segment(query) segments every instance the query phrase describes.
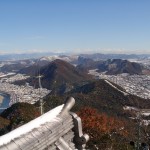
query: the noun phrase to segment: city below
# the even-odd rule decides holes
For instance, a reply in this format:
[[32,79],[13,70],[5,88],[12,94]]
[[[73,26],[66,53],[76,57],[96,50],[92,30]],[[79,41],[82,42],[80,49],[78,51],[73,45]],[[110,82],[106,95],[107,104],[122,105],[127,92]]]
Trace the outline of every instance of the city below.
[[125,74],[113,75],[108,75],[100,73],[99,73],[95,70],[89,70],[89,74],[96,76],[97,79],[106,79],[116,84],[117,84],[126,90],[126,92],[127,92],[134,95],[141,97],[145,99],[150,99],[150,76],[148,75],[131,75],[124,73]]
[[35,88],[32,86],[30,86],[27,82],[26,85],[22,85],[22,86],[12,84],[12,82],[26,79],[30,76],[28,76],[21,74],[17,74],[13,75],[10,72],[9,76],[11,74],[11,77],[8,77],[8,74],[4,75],[6,74],[1,75],[0,84],[1,84],[0,89],[0,90],[2,93],[6,93],[10,95],[10,102],[9,106],[10,106],[15,103],[20,102],[24,102],[28,103],[33,104],[44,97],[49,93],[50,93],[50,91],[44,88]]

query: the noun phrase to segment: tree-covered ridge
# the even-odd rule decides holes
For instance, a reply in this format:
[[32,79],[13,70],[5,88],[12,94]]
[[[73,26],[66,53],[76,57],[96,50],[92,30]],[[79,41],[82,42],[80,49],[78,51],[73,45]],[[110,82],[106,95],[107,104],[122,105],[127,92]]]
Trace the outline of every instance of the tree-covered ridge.
[[[104,80],[97,80],[95,81],[91,81],[91,82],[81,86],[76,87],[75,89],[63,95],[50,95],[45,98],[46,103],[45,104],[45,110],[46,112],[49,108],[53,108],[60,104],[64,103],[66,97],[70,96],[74,97],[76,101],[76,105],[73,107],[73,111],[78,111],[83,107],[88,106],[94,108],[95,108],[100,112],[105,112],[109,115],[114,116],[118,116],[126,118],[131,117],[132,114],[129,112],[124,110],[123,107],[126,106],[130,106],[140,108],[146,109],[144,108],[150,108],[150,105],[149,100],[144,99],[130,94],[129,95],[125,95],[121,92],[111,86]],[[123,89],[118,86],[117,88],[122,91],[124,91]],[[115,83],[114,86],[116,86]]]
[[[104,149],[108,148],[117,149],[119,148],[124,149],[127,147],[131,149],[133,148],[129,145],[129,138],[127,137],[131,136],[130,131],[127,125],[127,120],[120,119],[115,117],[111,117],[104,113],[99,113],[97,110],[90,107],[83,107],[78,113],[82,120],[83,130],[86,133],[90,136],[90,140],[88,143],[87,148],[90,149],[94,150],[99,149]],[[117,143],[121,142],[120,143],[120,144]]]
[[[63,104],[66,98],[66,97],[71,96],[75,98],[76,102],[75,106],[73,107],[72,111],[77,112],[78,112],[83,122],[83,127],[85,131],[85,133],[91,133],[96,136],[96,134],[99,138],[98,139],[95,137],[91,140],[90,140],[88,145],[92,145],[92,144],[100,142],[99,148],[101,146],[102,148],[102,142],[106,146],[110,145],[110,141],[111,142],[117,147],[115,150],[120,149],[116,146],[118,146],[118,141],[120,142],[119,145],[122,145],[123,149],[127,150],[126,149],[126,145],[130,147],[129,142],[133,140],[133,141],[137,141],[137,128],[138,130],[137,124],[137,120],[133,120],[128,118],[131,117],[135,117],[137,116],[133,116],[133,112],[127,111],[122,108],[125,106],[133,106],[139,108],[149,108],[150,106],[149,100],[146,100],[133,95],[125,95],[105,82],[105,80],[99,80],[95,81],[91,81],[91,82],[81,86],[76,87],[75,89],[63,95],[50,95],[45,98],[45,102],[44,107],[47,112],[49,108],[53,108],[57,106],[58,105]],[[145,135],[144,130],[141,131],[143,138],[142,136],[141,141],[145,142],[148,139],[144,138]],[[116,132],[117,129],[117,134],[113,134],[113,142],[108,135],[108,133],[110,134],[114,131]],[[119,131],[119,130],[123,124],[124,130]],[[118,89],[124,91],[123,89],[118,86],[117,87]],[[85,110],[91,110],[91,115],[88,111]],[[108,127],[111,123],[112,128]],[[86,130],[90,130],[90,132],[86,132],[88,131]],[[115,83],[114,86],[116,86]],[[89,108],[91,109],[86,109]],[[101,119],[96,119],[99,118]]]
[[0,116],[0,135],[2,135],[8,132],[8,129],[10,122],[11,121]]
[[0,117],[1,121],[3,119],[7,121],[7,124],[2,126],[2,128],[7,126],[8,127],[8,131],[10,131],[30,121],[36,118],[40,115],[39,110],[38,108],[37,108],[33,105],[26,103],[17,103],[11,106],[11,107],[7,109],[1,114],[1,119]]

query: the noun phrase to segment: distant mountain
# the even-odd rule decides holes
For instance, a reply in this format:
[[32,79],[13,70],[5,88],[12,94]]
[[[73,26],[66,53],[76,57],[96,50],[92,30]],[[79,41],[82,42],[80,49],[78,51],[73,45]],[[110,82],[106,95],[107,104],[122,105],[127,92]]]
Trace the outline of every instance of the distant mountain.
[[57,59],[58,59],[71,63],[73,63],[75,60],[76,62],[77,56],[69,56],[63,55],[57,56],[59,55],[54,55],[52,56],[44,56],[40,58],[36,59],[34,59],[34,63],[31,65],[27,67],[27,66],[23,68],[20,69],[18,73],[20,73],[30,75],[34,75],[38,73],[38,72],[42,67],[47,65],[51,62]]
[[81,57],[88,58],[98,61],[99,60],[115,59],[141,59],[150,58],[150,53],[149,55],[147,54],[135,55],[137,54],[107,54],[95,53],[93,54],[80,54]]
[[19,70],[17,73],[24,74],[31,76],[39,75],[38,74],[41,67],[35,64],[28,67],[25,67]]
[[78,61],[78,65],[77,68],[82,71],[87,72],[92,69],[97,69],[99,73],[100,72],[106,72],[106,74],[114,75],[123,73],[134,74],[142,74],[143,69],[144,69],[142,65],[138,63],[134,62],[131,62],[127,60],[117,59],[109,59],[104,61],[104,60],[99,61],[95,61],[89,58],[79,57]]
[[20,70],[29,66],[33,65],[35,63],[35,59],[27,59],[25,60],[8,61],[2,61],[0,62],[1,64],[0,71],[5,73],[12,72],[16,72],[16,73]]
[[32,85],[39,87],[38,80],[38,78],[33,77],[34,76],[38,77],[39,73],[38,71],[40,70],[41,79],[42,87],[52,90],[52,92],[55,91],[55,92],[60,94],[70,90],[77,84],[82,84],[88,80],[92,79],[91,78],[89,75],[80,71],[74,66],[67,62],[62,60],[57,59],[51,62],[47,65],[40,68],[34,65],[24,69],[19,72],[22,73],[26,73],[32,75],[32,76],[31,78],[24,81],[19,81],[14,83],[17,84],[25,84],[23,83],[28,82]]
[[128,60],[116,59],[110,60],[110,59],[106,61],[100,64],[99,64],[98,68],[100,72],[102,72],[106,71],[106,74],[110,74],[111,75],[124,73],[133,74],[142,74],[142,69],[143,69],[141,65],[137,63],[133,62],[129,62]]
[[94,61],[94,60],[89,58],[85,58],[80,56],[81,57],[78,57],[77,63],[77,67],[80,71],[87,72],[92,69],[98,69],[99,65],[103,63],[105,61]]
[[18,72],[19,73],[28,75],[33,76],[38,75],[41,68],[49,64],[51,62],[44,57],[39,58],[41,59],[36,59],[34,60],[32,65],[25,66],[25,67],[20,69]]
[[49,89],[53,89],[57,90],[58,93],[62,93],[73,88],[74,84],[78,84],[90,79],[89,75],[88,75],[77,70],[74,66],[69,63],[66,62],[62,60],[56,59],[58,60],[55,60],[48,65],[40,69],[42,70],[40,71],[42,76],[41,81],[43,86]]
[[48,52],[44,52],[40,53],[36,52],[34,53],[29,53],[15,54],[2,54],[0,55],[0,59],[1,61],[5,61],[8,60],[6,61],[10,60],[8,61],[13,60],[19,60],[28,59],[39,58],[45,56],[61,55],[63,54],[61,53],[56,53]]
[[17,72],[21,69],[25,67],[25,65],[23,64],[10,64],[8,65],[4,65],[4,66],[0,68],[2,70],[0,71],[4,73],[11,72]]
[[[55,55],[53,56],[45,56],[38,58],[30,59],[14,60],[4,61],[0,61],[1,65],[1,71],[5,73],[6,72],[14,72],[21,73],[25,74],[32,75],[35,73],[35,69],[37,72],[39,69],[40,68],[47,65],[54,60],[58,58],[64,59],[68,61],[72,61],[66,56],[64,56],[60,57]],[[35,68],[34,71],[30,71],[33,70],[34,67]]]
[[57,59],[63,60],[67,62],[71,62],[69,63],[76,61],[78,58],[78,56],[74,55],[69,55],[71,56],[67,55],[53,55],[51,56],[46,56],[39,58],[40,61],[44,60],[45,61],[49,61],[49,62],[53,61]]
[[71,62],[75,64],[77,63],[78,56],[79,57],[89,58],[96,61],[102,60],[113,59],[148,59],[150,58],[150,54],[143,54],[139,55],[133,54],[126,55],[128,54],[100,54],[102,53],[87,54],[71,55],[63,53],[58,53],[46,52],[40,53],[36,52],[38,53],[31,53],[15,54],[1,54],[0,57],[0,61],[12,61],[28,59],[41,59],[49,61],[52,61],[56,59],[60,59],[64,60],[68,62]]
[[[54,53],[36,53],[34,54],[34,53],[29,55],[32,55],[29,57],[28,58],[29,54],[18,54],[8,55],[8,59],[10,56],[10,60],[9,58],[7,61],[7,56],[5,61],[5,55],[0,55],[0,58],[2,57],[2,59],[0,59],[0,66],[0,71],[4,73],[12,72],[25,74],[30,75],[32,75],[39,71],[39,67],[40,68],[47,65],[51,62],[57,59],[63,60],[70,63],[75,64],[75,63],[78,58],[79,57],[75,55],[71,56],[57,54],[57,55]],[[12,58],[14,58],[15,59],[11,59],[12,56]],[[4,56],[4,60],[3,58]]]

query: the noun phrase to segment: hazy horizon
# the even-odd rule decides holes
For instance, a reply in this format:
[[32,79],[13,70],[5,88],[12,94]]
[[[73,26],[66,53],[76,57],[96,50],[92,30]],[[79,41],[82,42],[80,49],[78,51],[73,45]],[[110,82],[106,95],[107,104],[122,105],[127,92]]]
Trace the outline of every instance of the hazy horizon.
[[38,52],[40,51],[34,52],[35,51],[31,51],[29,52],[21,52],[11,53],[13,52],[8,53],[7,51],[7,53],[3,52],[5,53],[0,53],[1,57],[3,55],[19,55],[28,54],[26,55],[31,54],[44,54],[59,55],[57,56],[62,55],[75,55],[90,54],[88,55],[92,54],[96,54],[111,55],[148,55],[149,57],[150,53],[117,53],[109,52],[111,53],[96,52],[91,51],[93,52],[72,52],[74,53],[68,52],[56,52],[52,51],[54,52],[48,51],[42,51]]

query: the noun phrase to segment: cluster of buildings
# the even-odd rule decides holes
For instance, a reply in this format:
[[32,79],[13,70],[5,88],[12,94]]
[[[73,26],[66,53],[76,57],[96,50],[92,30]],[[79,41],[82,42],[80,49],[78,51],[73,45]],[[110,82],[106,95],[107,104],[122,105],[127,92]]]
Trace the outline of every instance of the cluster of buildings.
[[23,80],[24,80],[30,77],[31,76],[27,76],[22,74],[16,74],[12,76],[8,78],[9,77],[1,79],[4,81],[5,79],[5,82],[10,83],[12,83],[16,81]]
[[18,86],[20,85],[14,85],[12,82],[19,80],[23,80],[27,78],[28,78],[28,76],[20,75],[22,74],[18,74],[10,77],[1,78],[0,81],[0,91],[6,93],[10,95],[10,105],[11,105],[17,102],[26,102],[32,104],[46,96],[46,95],[50,93],[50,90],[48,90],[44,88],[40,88],[36,89],[28,84],[27,82],[26,85]]
[[105,79],[117,84],[126,90],[126,92],[127,92],[134,95],[147,99],[150,99],[150,76],[148,75],[132,75],[126,74],[110,75],[102,74],[97,72],[97,70],[91,70],[90,69],[89,74],[95,75],[97,79]]

